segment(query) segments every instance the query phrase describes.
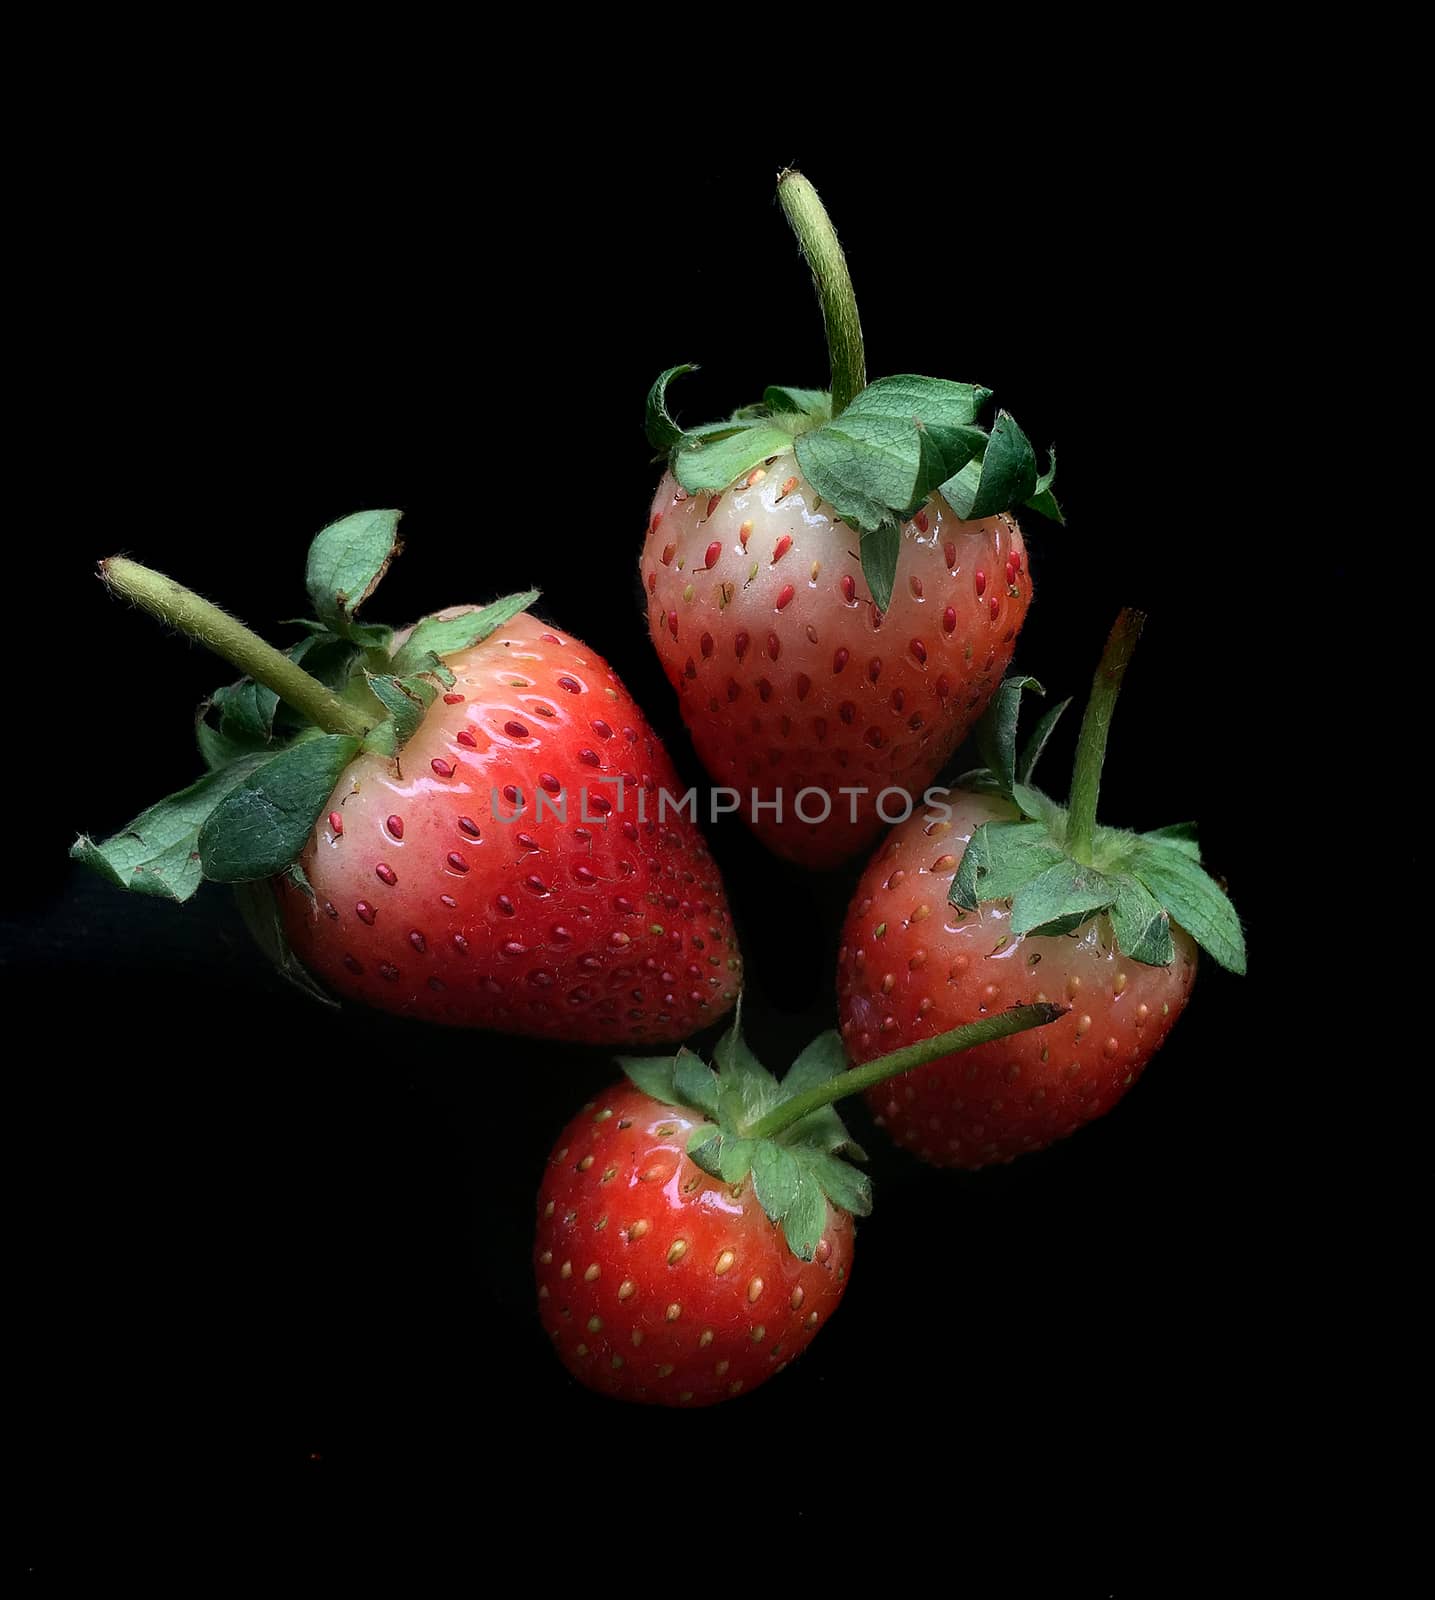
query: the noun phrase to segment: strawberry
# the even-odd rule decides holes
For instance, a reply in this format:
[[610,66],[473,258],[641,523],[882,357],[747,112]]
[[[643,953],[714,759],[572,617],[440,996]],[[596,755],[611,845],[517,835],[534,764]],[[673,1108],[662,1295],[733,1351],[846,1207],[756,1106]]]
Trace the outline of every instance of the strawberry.
[[611,1397],[663,1405],[702,1406],[753,1390],[802,1352],[835,1310],[850,1277],[854,1237],[852,1217],[870,1212],[870,1184],[844,1157],[862,1158],[831,1102],[930,1056],[1050,1023],[1062,1010],[1049,1006],[1006,1012],[850,1074],[838,1032],[824,1033],[803,1051],[780,1084],[746,1048],[737,1021],[716,1047],[717,1073],[686,1049],[673,1058],[629,1058],[620,1062],[629,1078],[584,1106],[557,1140],[540,1188],[534,1251],[540,1321],[564,1364],[578,1381]]
[[1033,595],[1024,541],[1010,507],[1021,502],[1059,520],[1060,511],[1024,433],[1004,411],[988,433],[975,422],[991,391],[976,386],[908,375],[866,382],[861,335],[841,250],[810,183],[787,172],[778,192],[812,265],[823,301],[833,366],[832,392],[776,388],[726,422],[683,431],[667,412],[667,387],[688,365],[663,372],[648,397],[648,437],[671,462],[653,501],[640,566],[651,635],[705,768],[770,849],[805,865],[831,867],[871,844],[896,796],[924,789],[966,735],[1002,678]]
[[1030,786],[1031,772],[1062,706],[1045,717],[1019,763],[1014,742],[1020,696],[1035,680],[1007,679],[978,733],[988,766],[893,830],[864,872],[846,917],[838,966],[840,1031],[856,1064],[1015,1003],[1061,1002],[1070,1014],[1043,1032],[939,1060],[869,1092],[869,1105],[895,1141],[935,1165],[976,1168],[1044,1147],[1111,1109],[1140,1075],[1189,1000],[1199,945],[1234,973],[1245,971],[1244,936],[1230,901],[1201,868],[1193,826],[1183,825],[1136,836],[1094,824],[1099,777],[1112,707],[1143,618],[1123,611],[1107,646],[1083,724],[1069,811]]
[[584,1041],[676,1041],[725,1013],[739,992],[741,967],[722,884],[693,821],[663,799],[682,795],[672,764],[638,708],[603,658],[528,613],[537,592],[437,614],[399,635],[353,617],[394,553],[397,513],[360,513],[321,532],[309,554],[309,590],[319,619],[287,657],[171,581],[123,559],[102,565],[109,586],[207,642],[250,676],[216,695],[197,726],[211,773],[101,846],[82,838],[71,853],[124,887],[186,900],[204,877],[239,885],[251,924],[285,973],[304,985],[429,1021]]

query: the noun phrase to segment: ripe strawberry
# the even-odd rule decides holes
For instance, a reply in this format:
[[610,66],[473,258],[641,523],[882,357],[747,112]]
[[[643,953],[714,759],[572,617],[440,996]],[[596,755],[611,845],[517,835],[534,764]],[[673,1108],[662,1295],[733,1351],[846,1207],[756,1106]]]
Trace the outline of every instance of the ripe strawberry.
[[[737,997],[741,968],[722,885],[695,825],[663,799],[681,792],[668,756],[616,676],[599,656],[526,612],[537,593],[518,594],[489,608],[438,613],[402,635],[354,621],[352,595],[367,595],[393,553],[396,513],[351,517],[320,534],[310,555],[310,593],[321,620],[286,659],[178,585],[125,561],[106,563],[106,581],[217,648],[252,677],[216,696],[217,727],[206,710],[198,729],[211,774],[100,847],[82,838],[72,853],[123,886],[186,900],[203,876],[243,886],[250,921],[285,973],[310,986],[316,976],[337,994],[425,1020],[584,1041],[648,1042],[680,1039],[723,1014]],[[310,676],[299,663],[323,667],[328,683]]]
[[1069,813],[1030,786],[1030,772],[1061,707],[1046,717],[1019,764],[1013,748],[1019,698],[1032,679],[1007,680],[980,732],[989,768],[896,828],[863,873],[846,919],[837,970],[842,1038],[856,1064],[1013,1004],[1052,1001],[1070,1006],[1069,1015],[1042,1031],[934,1062],[868,1092],[872,1112],[897,1142],[936,1165],[975,1168],[1044,1147],[1112,1109],[1160,1046],[1189,999],[1198,943],[1229,970],[1244,972],[1244,939],[1231,903],[1200,868],[1193,827],[1183,826],[1137,836],[1094,825],[1096,794],[1111,708],[1142,618],[1124,612],[1109,642],[1083,726]]
[[1022,533],[1008,508],[1021,502],[1059,520],[1050,471],[1040,476],[1030,443],[1004,411],[988,433],[974,421],[991,392],[980,387],[908,375],[866,383],[861,336],[842,253],[814,190],[796,173],[779,181],[779,196],[803,244],[823,299],[833,370],[832,393],[776,388],[728,421],[683,432],[667,413],[666,386],[688,366],[665,371],[648,398],[648,437],[671,461],[653,502],[640,567],[651,633],[699,754],[715,782],[738,792],[731,801],[770,848],[805,865],[830,867],[871,843],[895,800],[881,801],[883,790],[920,791],[934,778],[980,714],[1008,664],[1032,594]]
[[[715,782],[759,799],[749,818],[760,839],[777,853],[813,867],[834,866],[870,844],[883,825],[876,804],[883,789],[921,792],[960,745],[1008,666],[1032,594],[1021,530],[1009,514],[961,522],[938,493],[903,528],[896,577],[885,612],[870,598],[853,531],[820,503],[789,450],[767,460],[726,492],[687,493],[668,472],[658,487],[642,559],[651,634],[700,757]],[[860,786],[855,806],[842,789]]]
[[[716,1047],[717,1074],[684,1049],[676,1057],[623,1060],[629,1079],[585,1105],[560,1136],[540,1186],[535,1255],[540,1320],[566,1367],[581,1383],[612,1397],[664,1405],[703,1406],[749,1391],[784,1369],[826,1323],[846,1289],[853,1254],[853,1217],[870,1211],[870,1185],[842,1156],[861,1158],[830,1102],[909,1064],[911,1059],[874,1063],[863,1080],[848,1071],[840,1037],[832,1030],[809,1045],[780,1084],[750,1055],[736,1023]],[[1047,1007],[1006,1014],[924,1046],[931,1055],[1047,1023],[1061,1011]]]

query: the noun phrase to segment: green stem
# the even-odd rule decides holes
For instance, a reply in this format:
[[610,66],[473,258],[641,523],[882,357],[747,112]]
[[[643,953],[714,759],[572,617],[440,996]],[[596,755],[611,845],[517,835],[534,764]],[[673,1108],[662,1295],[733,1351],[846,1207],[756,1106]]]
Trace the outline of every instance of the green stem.
[[98,573],[108,588],[215,652],[245,675],[268,688],[295,711],[326,732],[362,737],[369,731],[370,719],[335,696],[328,688],[225,612],[162,574],[121,556],[101,561]]
[[1127,607],[1121,611],[1110,634],[1093,681],[1078,740],[1068,814],[1066,850],[1078,862],[1091,865],[1101,776],[1111,720],[1124,676],[1146,619],[1143,612]]
[[845,257],[830,219],[813,185],[799,173],[788,169],[778,176],[778,197],[784,213],[797,236],[805,258],[813,274],[822,308],[831,369],[832,416],[836,418],[866,385],[864,345],[856,301]]
[[1051,1023],[1067,1013],[1068,1008],[1046,1003],[1015,1007],[982,1020],[959,1027],[899,1049],[866,1064],[841,1073],[775,1108],[743,1132],[746,1138],[771,1138],[812,1112],[839,1099],[863,1091],[891,1077],[929,1063],[944,1056]]

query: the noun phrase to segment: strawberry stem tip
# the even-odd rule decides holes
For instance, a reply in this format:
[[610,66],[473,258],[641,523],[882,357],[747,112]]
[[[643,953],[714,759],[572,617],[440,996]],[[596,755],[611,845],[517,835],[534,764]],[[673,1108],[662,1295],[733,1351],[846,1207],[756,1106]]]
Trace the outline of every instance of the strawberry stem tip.
[[1065,845],[1068,854],[1083,865],[1092,865],[1097,807],[1102,769],[1113,712],[1126,670],[1145,623],[1145,614],[1133,608],[1122,609],[1111,631],[1097,669],[1079,733],[1070,797]]
[[780,1104],[744,1131],[745,1137],[756,1139],[773,1138],[794,1123],[822,1107],[850,1095],[862,1092],[890,1078],[946,1056],[1018,1033],[1046,1025],[1067,1014],[1069,1008],[1048,1003],[1016,1007],[901,1048],[868,1063],[839,1074]]
[[99,575],[110,591],[132,602],[223,658],[245,675],[268,688],[296,712],[327,733],[362,737],[369,732],[370,718],[342,701],[318,680],[221,609],[161,573],[122,557],[113,557],[99,563]]
[[814,278],[822,308],[831,369],[831,416],[835,419],[867,384],[863,338],[855,296],[845,257],[830,219],[813,185],[801,173],[788,169],[778,176],[778,198]]

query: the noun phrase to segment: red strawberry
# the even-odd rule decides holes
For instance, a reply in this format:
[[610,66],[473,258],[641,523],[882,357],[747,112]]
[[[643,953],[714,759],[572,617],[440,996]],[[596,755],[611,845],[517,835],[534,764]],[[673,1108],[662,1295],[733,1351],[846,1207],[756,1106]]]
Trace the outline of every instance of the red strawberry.
[[400,763],[365,753],[344,772],[299,860],[313,894],[287,882],[282,889],[285,929],[299,958],[339,994],[432,1021],[596,1042],[680,1039],[725,1013],[736,996],[742,972],[723,887],[696,825],[669,807],[658,822],[661,792],[678,799],[683,789],[662,745],[612,669],[595,653],[524,612],[472,648],[443,658],[454,679],[404,746]]
[[[871,600],[853,531],[819,501],[788,450],[758,467],[728,491],[689,494],[667,473],[655,498],[641,565],[652,636],[701,759],[716,783],[738,790],[757,835],[775,852],[813,867],[834,866],[869,844],[883,826],[876,801],[889,786],[899,792],[882,803],[890,817],[900,806],[900,793],[923,790],[963,740],[1008,666],[1032,594],[1021,530],[1009,514],[963,523],[937,494],[905,525],[890,603],[884,613]],[[847,786],[861,786],[855,818]]]
[[1029,786],[1030,771],[1060,708],[1046,719],[1020,765],[1014,751],[1017,703],[1031,680],[1008,680],[982,729],[990,768],[895,829],[863,873],[845,923],[838,972],[840,1031],[856,1064],[1012,1005],[1048,1001],[1070,1006],[1069,1014],[1045,1030],[942,1059],[868,1091],[871,1108],[894,1140],[936,1165],[975,1168],[1044,1147],[1111,1109],[1142,1072],[1189,999],[1199,941],[1222,966],[1244,971],[1244,943],[1231,903],[1201,869],[1192,829],[1183,827],[1137,836],[1094,826],[1096,788],[1111,706],[1142,619],[1123,612],[1099,672],[1082,734],[1070,813]]
[[[784,1369],[826,1323],[846,1288],[853,1254],[853,1214],[868,1214],[871,1188],[843,1156],[860,1156],[830,1102],[861,1087],[833,1030],[812,1042],[780,1084],[747,1051],[736,1023],[715,1049],[716,1074],[687,1050],[670,1059],[628,1059],[622,1063],[630,1079],[585,1105],[558,1139],[539,1192],[535,1259],[540,1320],[563,1362],[581,1383],[615,1398],[678,1406],[705,1406],[749,1391]],[[1060,1012],[1049,1007],[1006,1015],[927,1046],[934,1053],[1044,1024]],[[867,1082],[899,1069],[901,1062],[869,1067]]]
[[250,675],[214,697],[197,728],[210,773],[100,846],[82,838],[71,853],[124,887],[184,901],[204,877],[240,885],[251,924],[286,974],[312,988],[314,973],[339,994],[426,1020],[587,1041],[647,1042],[679,1039],[726,1012],[740,988],[741,967],[722,885],[695,825],[666,800],[682,797],[675,771],[638,708],[602,658],[525,612],[536,591],[478,609],[441,612],[399,636],[353,617],[395,553],[397,513],[361,513],[323,530],[310,550],[308,584],[318,619],[286,657],[171,580],[121,559],[102,565],[109,586],[206,643]]
[[683,432],[667,413],[666,386],[688,366],[664,372],[648,397],[649,438],[671,461],[653,502],[640,568],[653,638],[700,756],[715,782],[738,792],[730,801],[772,849],[806,865],[831,866],[868,845],[908,792],[924,789],[968,732],[1002,677],[1032,596],[1023,539],[1010,507],[1021,502],[1059,519],[1060,511],[1024,434],[1004,411],[988,433],[974,422],[990,393],[981,387],[907,375],[866,383],[861,336],[842,253],[814,191],[798,174],[787,173],[778,192],[813,267],[826,315],[833,372],[832,393],[776,388],[728,421]]

